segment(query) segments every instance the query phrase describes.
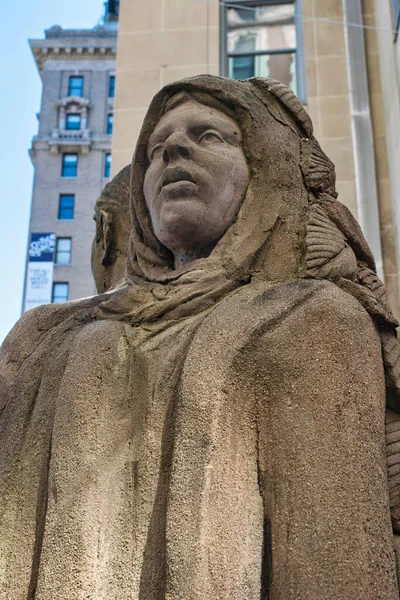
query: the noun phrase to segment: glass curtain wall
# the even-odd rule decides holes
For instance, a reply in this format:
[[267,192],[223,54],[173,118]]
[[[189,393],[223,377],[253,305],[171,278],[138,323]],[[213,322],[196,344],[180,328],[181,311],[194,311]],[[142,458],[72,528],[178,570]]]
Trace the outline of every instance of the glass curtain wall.
[[226,0],[223,6],[224,14],[224,25],[222,33],[225,37],[225,70],[223,74],[234,79],[246,79],[254,76],[265,77],[272,77],[281,81],[287,85],[297,94],[301,96],[303,86],[299,86],[298,60],[299,42],[299,29],[298,6],[295,1],[273,2],[266,0],[240,1],[236,0],[230,1]]

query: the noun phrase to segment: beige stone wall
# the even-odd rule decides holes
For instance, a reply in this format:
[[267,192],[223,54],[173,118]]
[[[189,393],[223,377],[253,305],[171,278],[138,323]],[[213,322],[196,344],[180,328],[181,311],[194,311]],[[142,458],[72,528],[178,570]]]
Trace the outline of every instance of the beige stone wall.
[[390,292],[391,304],[396,305],[395,314],[400,321],[400,165],[400,38],[394,43],[392,12],[390,0],[368,0],[366,9],[368,13],[367,19],[379,29],[369,36],[371,41],[369,51],[371,55],[370,70],[379,73],[379,78],[373,74],[371,85],[379,79],[379,88],[375,87],[371,96],[377,98],[374,104],[376,116],[376,136],[377,140],[376,149],[378,166],[380,174],[381,227],[383,248],[387,249],[387,265],[385,269],[385,282]]
[[130,162],[134,146],[146,111],[150,101],[154,95],[163,85],[187,76],[205,73],[219,74],[219,7],[215,4],[209,4],[194,0],[121,0],[119,34],[117,56],[116,89],[112,158],[112,173],[114,174]]
[[[357,218],[357,202],[355,182],[355,174],[348,83],[342,4],[341,0],[303,0],[303,22],[306,71],[307,109],[313,120],[316,136],[324,150],[336,165],[338,197],[353,213]],[[338,24],[329,22],[322,19],[328,19],[341,22]]]
[[[400,307],[398,270],[396,252],[396,242],[395,213],[392,201],[392,189],[390,178],[384,107],[384,101],[382,83],[380,75],[378,48],[378,37],[385,33],[370,29],[365,32],[370,99],[373,128],[375,158],[379,206],[380,227],[384,277],[386,287],[391,304],[396,316],[400,319]],[[364,25],[376,27],[376,21],[374,11],[374,0],[363,0]],[[399,129],[395,138],[399,139],[400,131]],[[385,0],[380,0],[380,7],[384,4]],[[396,164],[400,165],[400,155]],[[392,93],[392,89],[384,91]]]

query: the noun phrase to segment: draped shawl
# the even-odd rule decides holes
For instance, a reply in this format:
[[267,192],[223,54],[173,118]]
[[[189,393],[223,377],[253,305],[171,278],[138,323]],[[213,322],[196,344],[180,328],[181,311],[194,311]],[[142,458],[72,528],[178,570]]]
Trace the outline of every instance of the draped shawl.
[[[209,475],[207,459],[214,421],[200,408],[189,420],[178,400],[184,387],[181,377],[200,327],[226,301],[243,312],[257,305],[252,292],[260,288],[271,295],[267,322],[276,322],[315,293],[324,296],[326,289],[339,288],[366,308],[381,336],[389,403],[398,408],[400,368],[395,331],[396,322],[387,305],[382,284],[376,276],[374,260],[357,223],[349,212],[336,200],[334,168],[313,137],[311,119],[290,90],[275,80],[255,78],[241,82],[207,75],[185,79],[165,87],[153,98],[138,140],[131,171],[131,208],[132,228],[125,286],[95,297],[37,309],[24,315],[6,340],[2,351],[0,462],[2,482],[0,554],[0,598],[108,598],[209,598],[202,576],[208,566],[202,563],[196,580],[186,579],[179,570],[179,537],[195,571],[197,558],[204,557],[204,531],[201,508]],[[250,172],[248,188],[237,218],[209,256],[174,270],[172,255],[155,237],[143,195],[147,142],[169,99],[178,91],[187,91],[195,98],[233,114],[243,132],[243,146]],[[257,494],[244,493],[248,526],[232,511],[232,531],[245,540],[239,546],[248,559],[237,563],[238,551],[223,566],[230,574],[232,588],[222,586],[221,597],[256,598],[262,534],[256,527],[260,507]],[[257,467],[250,466],[237,475],[237,486],[258,491]],[[204,371],[202,381],[213,398],[213,375]],[[189,536],[198,537],[202,551],[189,550]],[[176,569],[175,588],[168,588],[168,569]],[[171,531],[166,514],[182,510],[172,521],[176,531]],[[186,486],[191,499],[173,501]],[[289,291],[288,302],[279,296],[282,287]],[[243,443],[256,444],[251,432]],[[266,595],[269,585],[264,574],[262,585]],[[127,527],[126,515],[132,515],[132,528]],[[172,560],[168,563],[168,539],[171,547]],[[238,419],[245,418],[237,408],[234,413]],[[189,462],[178,467],[183,455]],[[195,509],[197,492],[202,499]],[[259,550],[249,553],[246,544]],[[139,450],[134,439],[142,439]]]

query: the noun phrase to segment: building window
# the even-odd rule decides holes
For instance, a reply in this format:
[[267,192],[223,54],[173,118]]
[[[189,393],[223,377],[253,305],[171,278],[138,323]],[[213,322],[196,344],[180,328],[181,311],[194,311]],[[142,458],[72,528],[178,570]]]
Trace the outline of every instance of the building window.
[[62,177],[77,177],[78,155],[76,154],[62,154],[62,171],[61,173]]
[[69,81],[68,96],[75,96],[82,97],[83,95],[83,76],[69,76]]
[[239,0],[231,0],[222,4],[222,28],[224,55],[221,60],[223,75],[236,79],[246,79],[252,77],[271,77],[279,80],[290,87],[298,96],[301,101],[305,102],[304,69],[303,57],[301,53],[302,41],[301,18],[299,18],[299,0],[240,0],[237,9],[233,4]]
[[81,128],[81,115],[77,114],[67,114],[66,117],[66,129],[69,130],[80,130]]
[[396,42],[398,36],[400,25],[400,0],[392,0],[393,10],[393,19],[395,34],[395,40]]
[[113,130],[113,114],[108,114],[107,123],[107,134],[112,134]]
[[61,194],[59,198],[59,202],[58,219],[61,220],[72,220],[74,217],[74,212],[75,196],[71,194]]
[[108,152],[105,156],[105,162],[104,177],[108,178],[110,177],[111,163],[111,154],[109,153]]
[[107,17],[111,17],[118,18],[119,14],[119,0],[107,0],[105,4],[106,6],[106,15]]
[[67,283],[53,283],[52,296],[52,303],[63,302],[68,301],[69,289],[69,284]]
[[114,98],[115,94],[115,76],[113,75],[111,75],[109,79],[109,96],[110,98]]
[[72,240],[71,238],[57,238],[56,243],[56,252],[55,263],[58,265],[69,265],[71,262]]

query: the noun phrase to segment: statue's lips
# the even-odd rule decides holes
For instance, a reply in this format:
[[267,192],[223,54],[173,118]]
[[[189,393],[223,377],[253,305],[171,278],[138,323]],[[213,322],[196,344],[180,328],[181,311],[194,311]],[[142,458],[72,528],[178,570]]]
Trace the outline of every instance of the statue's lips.
[[198,190],[198,186],[194,182],[187,180],[180,180],[167,184],[161,188],[161,191],[165,191],[169,195],[167,196],[175,198],[182,195],[187,196],[187,195],[191,196]]
[[170,169],[167,169],[164,173],[161,180],[161,188],[175,184],[187,184],[196,185],[195,181],[191,174],[187,171],[181,168],[174,168]]

